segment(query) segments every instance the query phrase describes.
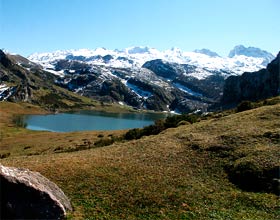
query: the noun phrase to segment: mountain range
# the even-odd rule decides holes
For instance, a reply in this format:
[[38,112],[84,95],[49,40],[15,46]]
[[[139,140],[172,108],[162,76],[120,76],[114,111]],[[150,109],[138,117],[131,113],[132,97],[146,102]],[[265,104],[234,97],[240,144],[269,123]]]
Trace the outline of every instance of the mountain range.
[[[45,73],[52,73],[53,81],[56,86],[62,87],[80,95],[104,102],[124,104],[131,106],[138,109],[146,109],[160,111],[190,112],[197,110],[205,111],[210,106],[218,102],[222,97],[225,80],[230,76],[240,75],[245,72],[252,72],[265,68],[267,64],[275,57],[270,53],[254,47],[246,47],[239,45],[231,50],[228,57],[221,57],[216,53],[207,49],[196,50],[193,52],[184,52],[178,48],[174,48],[164,51],[160,51],[156,49],[147,47],[133,47],[120,50],[110,50],[103,48],[98,48],[94,50],[85,49],[57,51],[50,53],[37,53],[33,54],[26,59],[20,56],[10,55],[15,60],[16,64],[28,71],[35,68]],[[4,87],[0,85],[0,97]]]
[[[183,51],[178,48],[173,48],[169,50],[161,51],[154,48],[136,46],[120,50],[111,50],[104,48],[98,48],[94,50],[85,49],[71,50],[61,50],[49,53],[35,53],[26,58],[41,65],[47,69],[54,70],[54,61],[63,59],[79,61],[94,65],[100,65],[119,68],[141,68],[144,63],[151,60],[160,59],[168,62],[193,65],[210,70],[222,70],[231,74],[241,74],[246,71],[255,71],[266,66],[275,57],[270,53],[258,48],[252,47],[247,48],[242,45],[238,45],[230,51],[228,57],[220,57],[217,53],[207,49],[196,50],[193,52],[187,52]],[[201,78],[205,75],[193,74],[197,78]]]

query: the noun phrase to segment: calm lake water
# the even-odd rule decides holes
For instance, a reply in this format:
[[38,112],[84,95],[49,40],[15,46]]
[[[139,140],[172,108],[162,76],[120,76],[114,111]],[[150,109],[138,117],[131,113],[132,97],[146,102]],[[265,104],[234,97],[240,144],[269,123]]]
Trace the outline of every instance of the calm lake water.
[[93,111],[79,111],[81,112],[69,113],[63,113],[48,115],[29,115],[24,118],[24,120],[27,125],[26,129],[35,130],[43,130],[57,132],[86,131],[93,130],[116,130],[136,128],[141,128],[145,126],[153,124],[155,120],[165,118],[165,114],[133,113],[109,113]]

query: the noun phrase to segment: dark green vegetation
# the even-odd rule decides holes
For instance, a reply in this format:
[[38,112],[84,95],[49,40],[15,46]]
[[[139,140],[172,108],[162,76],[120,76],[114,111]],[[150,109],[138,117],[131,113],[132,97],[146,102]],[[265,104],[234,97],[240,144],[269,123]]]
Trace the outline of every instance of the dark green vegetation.
[[14,115],[12,119],[12,121],[15,126],[15,127],[20,128],[26,128],[27,125],[24,121],[24,117],[21,115]]
[[238,104],[236,108],[236,112],[240,112],[245,111],[252,109],[257,108],[268,105],[274,105],[279,103],[280,102],[280,98],[279,96],[274,98],[264,100],[264,101],[255,102],[247,101],[243,101]]
[[[74,208],[74,212],[69,214],[68,219],[246,219],[250,220],[279,219],[279,187],[280,129],[280,98],[276,98],[256,104],[252,102],[254,109],[239,112],[233,111],[215,113],[193,120],[189,117],[168,119],[171,127],[181,125],[177,127],[165,129],[157,135],[145,136],[139,139],[119,142],[118,137],[124,136],[125,132],[114,133],[100,132],[53,133],[28,131],[22,128],[15,128],[12,122],[7,119],[10,114],[15,113],[41,111],[31,106],[5,104],[0,106],[1,144],[0,149],[10,153],[9,157],[1,159],[1,163],[8,166],[25,167],[39,172],[58,184],[70,199]],[[69,150],[74,143],[81,146],[78,152]],[[100,143],[94,148],[88,149],[80,145]],[[26,156],[35,148],[38,155]],[[53,146],[60,147],[56,151],[65,153],[58,153],[53,150]],[[162,121],[159,127],[167,123]],[[16,150],[12,144],[18,145]]]
[[177,127],[180,125],[182,125],[190,123],[194,123],[198,121],[199,116],[194,114],[184,114],[182,115],[176,115],[170,116],[163,120],[159,120],[154,123],[153,125],[147,126],[141,129],[139,128],[129,130],[124,136],[124,140],[129,140],[138,139],[144,136],[155,135],[156,135],[165,130],[169,128],[172,128]]

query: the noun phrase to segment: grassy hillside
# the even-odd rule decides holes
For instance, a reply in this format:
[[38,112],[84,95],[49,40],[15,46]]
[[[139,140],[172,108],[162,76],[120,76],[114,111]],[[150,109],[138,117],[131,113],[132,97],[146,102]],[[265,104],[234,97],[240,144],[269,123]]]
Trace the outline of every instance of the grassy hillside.
[[[3,165],[21,167],[25,167],[41,173],[59,185],[66,194],[70,198],[74,208],[74,212],[69,214],[69,219],[249,219],[279,219],[280,215],[279,209],[280,205],[273,179],[279,177],[280,153],[280,104],[276,104],[199,122],[191,125],[183,125],[177,128],[168,129],[155,136],[142,137],[141,139],[118,143],[105,147],[73,152],[59,153],[50,150],[48,154],[26,156],[25,149],[18,144],[24,140],[16,138],[13,144],[19,147],[10,156],[0,161]],[[44,136],[48,137],[47,145],[51,146],[60,143],[71,144],[70,139],[75,142],[84,138],[89,139],[97,138],[98,133],[67,133],[55,134],[40,132],[38,137],[42,138],[37,148],[41,148],[41,143],[45,141]],[[36,133],[20,129],[14,133],[23,132],[26,140],[30,140],[34,148],[39,139],[32,139]],[[2,123],[4,113],[0,111]],[[1,142],[1,151],[5,146]]]

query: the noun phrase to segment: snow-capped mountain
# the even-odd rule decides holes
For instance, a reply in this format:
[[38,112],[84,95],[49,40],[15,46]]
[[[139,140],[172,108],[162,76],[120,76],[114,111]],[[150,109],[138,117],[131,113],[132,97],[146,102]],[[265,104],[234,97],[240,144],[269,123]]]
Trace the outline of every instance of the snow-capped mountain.
[[236,105],[242,101],[256,101],[261,100],[275,96],[280,95],[280,51],[276,58],[266,66],[268,67],[260,70],[256,72],[246,73],[239,76],[231,76],[227,78],[225,82],[223,95],[221,99],[221,105],[225,107],[232,107]]
[[[57,51],[50,53],[35,53],[28,57],[28,59],[41,65],[46,69],[53,69],[53,62],[60,59],[75,60],[85,62],[89,64],[102,65],[110,67],[123,68],[140,68],[145,62],[157,59],[161,59],[165,61],[174,63],[195,65],[199,67],[218,71],[222,70],[231,74],[241,74],[244,72],[249,72],[256,71],[266,66],[274,57],[273,55],[260,49],[256,50],[248,49],[249,53],[245,53],[246,50],[240,50],[244,47],[239,46],[232,50],[229,57],[221,57],[216,53],[206,49],[198,50],[194,52],[184,52],[178,48],[174,48],[164,51],[160,51],[156,49],[147,47],[132,47],[121,50],[110,50],[103,48],[98,48],[94,50],[85,49]],[[202,77],[200,73],[198,77]],[[258,56],[258,52],[260,52]]]
[[204,49],[198,49],[194,50],[194,52],[203,54],[207,55],[211,57],[220,57],[217,53],[212,51],[208,49],[202,48]]
[[268,52],[255,47],[246,47],[242,45],[237,45],[231,50],[228,56],[230,58],[232,58],[236,56],[240,56],[242,55],[248,57],[260,58],[263,59],[263,65],[267,65],[270,62],[275,58],[272,54]]
[[242,55],[250,57],[266,58],[273,59],[275,58],[272,54],[266,51],[259,49],[261,48],[251,47],[246,47],[242,45],[237,45],[231,50],[228,56],[229,57],[231,58],[235,56]]
[[103,48],[98,48],[94,50],[85,49],[73,50],[57,51],[50,53],[33,54],[27,58],[40,65],[47,71],[57,75],[56,84],[79,94],[106,102],[116,102],[125,103],[136,108],[164,111],[191,112],[199,109],[206,110],[208,106],[218,101],[222,97],[224,83],[226,78],[232,75],[239,75],[245,72],[252,72],[266,67],[266,63],[270,62],[273,57],[267,52],[268,56],[264,56],[263,52],[258,56],[248,56],[243,53],[237,53],[231,57],[221,57],[216,53],[206,49],[198,50],[191,52],[185,52],[178,48],[173,48],[169,50],[161,51],[154,48],[144,47],[132,47],[121,50],[110,50]]

